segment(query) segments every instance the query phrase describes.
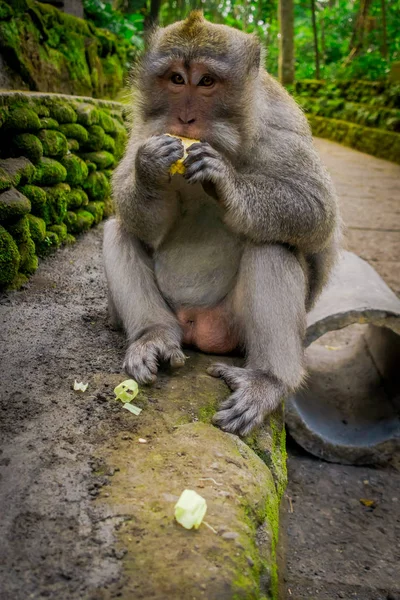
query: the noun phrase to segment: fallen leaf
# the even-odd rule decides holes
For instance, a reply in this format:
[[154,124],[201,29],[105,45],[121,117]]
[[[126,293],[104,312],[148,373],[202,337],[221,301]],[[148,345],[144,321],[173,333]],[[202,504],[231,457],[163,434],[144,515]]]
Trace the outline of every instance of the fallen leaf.
[[375,500],[367,499],[360,499],[360,503],[367,507],[374,507],[376,506],[376,502]]
[[76,391],[80,391],[85,392],[88,387],[88,383],[84,384],[82,383],[84,382],[78,382],[76,379],[74,382],[73,389]]

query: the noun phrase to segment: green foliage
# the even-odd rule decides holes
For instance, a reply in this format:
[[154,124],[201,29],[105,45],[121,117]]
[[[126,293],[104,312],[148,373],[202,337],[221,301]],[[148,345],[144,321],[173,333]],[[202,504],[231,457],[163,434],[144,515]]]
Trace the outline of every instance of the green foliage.
[[[126,14],[114,8],[112,3],[99,0],[83,0],[84,7],[86,16],[91,19],[97,27],[104,28],[125,39],[130,43],[134,51],[134,53],[143,50],[144,45],[143,40],[144,18],[144,14],[138,11],[130,14]],[[144,4],[137,2],[138,8]],[[106,39],[102,43],[107,44]]]

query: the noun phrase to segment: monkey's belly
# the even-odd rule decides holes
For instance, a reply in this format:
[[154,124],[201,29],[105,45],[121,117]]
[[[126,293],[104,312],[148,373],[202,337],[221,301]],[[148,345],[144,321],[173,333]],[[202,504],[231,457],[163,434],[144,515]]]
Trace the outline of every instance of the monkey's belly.
[[237,329],[232,326],[232,320],[227,310],[223,305],[210,308],[181,308],[177,310],[177,317],[182,328],[183,332],[183,344],[196,347],[200,350],[207,353],[225,354],[232,351],[238,347],[239,343],[239,338],[237,333]]
[[162,294],[175,309],[181,306],[215,306],[234,288],[242,252],[242,245],[221,223],[211,219],[207,222],[202,222],[202,215],[199,215],[196,225],[183,221],[183,226],[176,230],[157,251],[154,257],[154,268],[157,284]]

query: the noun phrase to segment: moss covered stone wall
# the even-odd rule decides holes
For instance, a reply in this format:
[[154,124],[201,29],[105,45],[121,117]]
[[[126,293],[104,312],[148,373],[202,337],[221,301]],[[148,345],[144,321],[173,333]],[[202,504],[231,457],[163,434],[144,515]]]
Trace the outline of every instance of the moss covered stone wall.
[[38,257],[43,257],[61,245],[75,242],[75,235],[88,229],[112,212],[109,180],[114,166],[122,155],[127,137],[124,106],[119,103],[85,98],[48,94],[4,93],[0,94],[0,288],[18,289],[38,267]]
[[129,44],[106,30],[96,28],[89,22],[64,13],[49,4],[44,4],[31,0],[0,0],[0,88],[65,93],[86,96],[114,98],[122,86],[132,57]]
[[331,139],[373,155],[400,163],[400,85],[388,82],[350,81],[341,81],[332,83],[310,80],[297,81],[293,91],[296,99],[305,111],[311,125],[314,135]]

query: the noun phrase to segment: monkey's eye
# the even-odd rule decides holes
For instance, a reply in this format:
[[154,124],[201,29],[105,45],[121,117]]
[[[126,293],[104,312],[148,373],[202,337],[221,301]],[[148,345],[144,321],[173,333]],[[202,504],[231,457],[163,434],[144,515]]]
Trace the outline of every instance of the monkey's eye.
[[176,73],[172,75],[171,78],[172,83],[176,84],[177,85],[182,85],[185,83],[184,79],[180,74]]
[[207,87],[211,87],[214,83],[214,79],[210,76],[208,75],[204,75],[206,76],[203,76],[198,85],[201,86]]

